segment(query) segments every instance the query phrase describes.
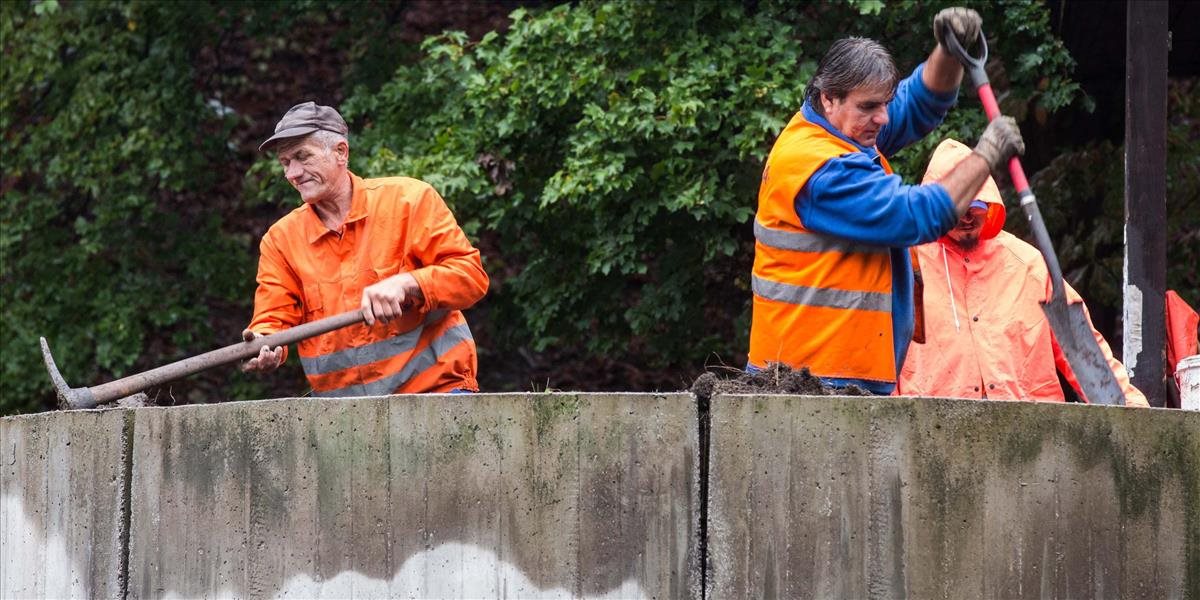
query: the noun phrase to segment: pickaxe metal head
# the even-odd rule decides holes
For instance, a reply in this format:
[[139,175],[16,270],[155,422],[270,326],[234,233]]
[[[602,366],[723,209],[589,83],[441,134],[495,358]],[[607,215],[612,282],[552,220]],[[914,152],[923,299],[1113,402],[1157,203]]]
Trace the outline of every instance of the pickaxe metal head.
[[47,341],[44,337],[39,337],[44,361],[55,389],[61,409],[73,409],[94,408],[97,403],[90,389],[86,388],[73,389],[68,386],[58,369],[49,349]]

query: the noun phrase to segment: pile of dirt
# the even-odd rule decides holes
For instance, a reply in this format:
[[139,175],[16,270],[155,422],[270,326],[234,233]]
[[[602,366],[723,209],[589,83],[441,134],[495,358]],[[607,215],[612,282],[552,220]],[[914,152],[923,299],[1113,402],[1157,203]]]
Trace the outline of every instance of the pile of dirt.
[[716,394],[781,394],[859,396],[871,396],[871,392],[855,385],[839,388],[827,386],[816,377],[812,375],[806,366],[797,371],[784,364],[772,363],[765,369],[752,373],[734,369],[728,369],[730,376],[723,378],[716,372],[710,371],[703,373],[693,382],[690,391],[698,397],[707,400]]

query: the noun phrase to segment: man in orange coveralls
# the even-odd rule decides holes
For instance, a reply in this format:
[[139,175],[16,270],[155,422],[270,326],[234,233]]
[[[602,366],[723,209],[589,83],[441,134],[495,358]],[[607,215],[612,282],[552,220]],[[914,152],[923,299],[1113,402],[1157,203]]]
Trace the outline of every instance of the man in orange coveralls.
[[[1046,401],[1066,401],[1055,370],[1060,371],[1082,400],[1087,401],[1047,321],[1040,302],[1048,299],[1051,287],[1045,263],[1037,248],[1002,230],[1006,211],[995,181],[989,177],[956,227],[937,241],[915,247],[924,289],[925,343],[911,345],[897,384],[897,394],[948,397]],[[972,151],[955,140],[944,140],[936,149],[922,182],[939,180]],[[1124,392],[1127,405],[1148,406],[1145,396],[1131,384],[1124,366],[1114,358],[1108,345],[1093,325],[1093,333]],[[1068,302],[1083,302],[1077,292],[1066,283]]]
[[[243,336],[247,340],[356,308],[361,309],[365,322],[299,342],[300,360],[315,396],[339,397],[401,393],[478,391],[476,346],[462,312],[484,296],[489,283],[477,249],[472,246],[439,194],[428,183],[405,177],[363,179],[348,170],[348,125],[334,108],[307,102],[292,107],[278,123],[274,134],[259,147],[261,151],[275,150],[287,180],[298,191],[304,203],[272,225],[261,241],[254,315]],[[286,359],[286,347],[266,348],[243,365],[243,370],[263,372],[275,369]]]

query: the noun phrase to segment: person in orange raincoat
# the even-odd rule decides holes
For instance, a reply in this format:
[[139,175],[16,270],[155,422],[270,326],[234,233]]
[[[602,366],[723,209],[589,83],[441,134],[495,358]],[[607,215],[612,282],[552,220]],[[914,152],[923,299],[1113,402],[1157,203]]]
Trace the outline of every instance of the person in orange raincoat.
[[[363,179],[348,170],[348,127],[336,109],[306,101],[291,108],[277,124],[274,134],[259,147],[261,151],[275,150],[286,179],[299,193],[304,204],[277,221],[262,237],[253,317],[243,336],[246,340],[358,308],[365,322],[305,340],[296,345],[300,360],[315,396],[339,397],[431,392],[478,392],[476,346],[462,311],[477,302],[486,292],[490,280],[482,268],[480,253],[469,241],[439,194],[428,183],[405,177]],[[286,358],[286,347],[266,348],[242,366],[244,370],[262,372],[277,368]]]
[[[1037,248],[1002,230],[1006,212],[996,183],[989,176],[968,211],[951,231],[935,242],[914,247],[923,284],[925,343],[912,344],[901,371],[896,393],[904,395],[1063,402],[1066,398],[1055,371],[1062,374],[1082,400],[1087,401],[1050,327],[1040,303],[1049,298],[1051,286],[1046,265]],[[936,181],[970,153],[967,146],[948,138],[939,145],[924,176],[924,182]],[[1124,392],[1127,405],[1148,406],[1145,396],[1131,384],[1127,372],[1093,325],[1093,334]],[[1069,303],[1083,301],[1069,284],[1065,286]]]

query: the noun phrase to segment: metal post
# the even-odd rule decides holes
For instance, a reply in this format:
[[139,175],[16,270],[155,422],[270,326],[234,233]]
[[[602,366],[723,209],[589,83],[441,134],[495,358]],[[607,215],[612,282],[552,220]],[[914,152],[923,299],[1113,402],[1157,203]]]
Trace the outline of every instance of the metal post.
[[1127,7],[1125,158],[1125,227],[1123,359],[1134,383],[1146,396],[1151,406],[1162,407],[1165,401],[1165,279],[1166,275],[1165,216],[1168,25],[1168,3],[1164,0],[1129,0]]

